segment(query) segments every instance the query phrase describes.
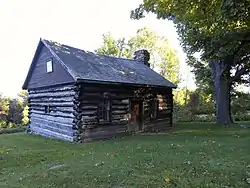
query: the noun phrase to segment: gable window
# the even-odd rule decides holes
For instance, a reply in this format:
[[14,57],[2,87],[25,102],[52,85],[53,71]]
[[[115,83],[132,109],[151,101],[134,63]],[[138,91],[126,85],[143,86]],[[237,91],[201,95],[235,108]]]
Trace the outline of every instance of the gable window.
[[52,59],[46,62],[46,69],[47,67],[46,71],[47,69],[47,73],[53,72],[53,64]]
[[110,98],[109,100],[107,94],[104,94],[104,98],[100,104],[98,109],[99,111],[98,116],[98,120],[101,121],[111,121],[111,105]]

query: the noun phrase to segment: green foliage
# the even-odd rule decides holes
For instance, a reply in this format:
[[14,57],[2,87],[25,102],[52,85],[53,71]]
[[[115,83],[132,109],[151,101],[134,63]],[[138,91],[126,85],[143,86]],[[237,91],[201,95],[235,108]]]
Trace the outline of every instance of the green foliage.
[[115,40],[111,34],[112,33],[108,33],[103,35],[103,46],[95,50],[96,53],[103,55],[113,56],[118,57],[125,57],[129,58],[131,55],[127,48],[127,45],[124,38],[123,39]]
[[[150,12],[156,14],[158,18],[172,20],[176,26],[182,45],[189,58],[189,63],[194,69],[198,85],[211,94],[214,94],[211,88],[213,81],[212,79],[216,79],[215,85],[217,112],[217,123],[230,123],[230,108],[223,110],[226,112],[221,112],[224,107],[230,102],[230,89],[236,84],[249,84],[250,61],[250,57],[249,53],[250,49],[250,21],[249,17],[250,7],[250,1],[220,0],[207,1],[185,0],[144,0],[142,4],[137,8],[131,12],[131,18],[138,19],[144,17],[144,14]],[[195,53],[200,53],[202,60],[209,63],[203,63],[194,59]],[[222,88],[230,88],[224,91],[224,97],[218,94]],[[211,73],[208,68],[212,69],[212,75]]]
[[176,122],[189,122],[193,121],[193,117],[192,114],[188,108],[183,105],[176,105],[178,104],[174,105],[173,114],[173,121]]
[[145,49],[149,51],[150,55],[150,65],[152,69],[157,67],[161,70],[161,74],[166,78],[176,84],[180,83],[179,75],[180,67],[179,63],[180,63],[175,51],[171,49],[166,38],[158,35],[152,31],[146,28],[142,28],[137,31],[136,35],[132,37],[127,40],[124,38],[116,40],[112,37],[110,33],[103,35],[103,46],[95,50],[96,53],[103,55],[109,55],[119,57],[129,58],[133,58],[134,52],[139,49]]
[[216,120],[216,116],[213,114],[198,114],[200,115],[195,115],[193,121],[196,122],[215,122]]
[[23,114],[22,125],[27,125],[29,122],[29,118],[28,117],[29,113],[29,109],[28,105],[26,105],[23,110]]
[[207,61],[203,61],[196,58],[192,56],[189,56],[187,60],[188,65],[192,67],[192,72],[194,73],[195,77],[196,85],[199,90],[206,93],[206,95],[210,95],[211,93],[214,97],[215,90],[214,89],[214,84],[213,82],[211,68],[210,70],[209,64]]
[[2,97],[0,94],[0,121],[3,122],[3,127],[7,127],[12,128],[17,127],[15,126],[26,125],[27,124],[29,120],[28,117],[27,95],[28,95],[27,91],[21,91],[18,95],[18,97],[13,99],[6,97]]
[[16,128],[17,126],[15,123],[9,122],[8,127],[8,128],[12,129],[10,128]]
[[8,128],[0,129],[0,135],[3,134],[9,134],[14,133],[25,132],[26,131],[26,127],[24,126],[20,126],[22,127],[12,128]]
[[183,48],[190,54],[202,51],[202,56],[209,59],[230,57],[237,47],[242,45],[242,42],[248,40],[249,28],[250,21],[249,20],[249,11],[250,1],[237,1],[229,0],[223,1],[219,0],[209,1],[181,0],[171,1],[173,0],[144,0],[142,4],[138,8],[131,12],[131,17],[137,19],[144,17],[145,12],[151,12],[157,15],[158,18],[168,19],[173,21],[176,24]]
[[0,119],[0,129],[5,128],[7,128],[7,123],[3,120]]
[[235,92],[232,98],[231,104],[232,104],[231,106],[232,114],[242,114],[247,113],[248,110],[250,110],[250,95],[249,93],[239,92]]
[[8,113],[9,109],[9,105],[10,99],[5,97],[4,97],[0,94],[0,119],[6,120],[6,117]]
[[[0,185],[1,188],[24,187],[31,188],[38,187],[42,188],[63,187],[79,187],[83,188],[106,187],[127,187],[131,188],[148,187],[156,188],[160,187],[179,188],[210,187],[214,188],[237,187],[242,188],[249,187],[245,179],[249,177],[249,163],[250,155],[249,151],[250,135],[250,129],[241,129],[233,128],[227,129],[218,127],[213,124],[203,123],[185,123],[173,126],[173,130],[167,133],[131,136],[113,140],[93,142],[86,144],[75,144],[33,136],[21,133],[12,135],[0,135],[0,164],[1,168]],[[57,165],[59,168],[49,168]]]
[[185,89],[181,89],[174,91],[174,121],[180,122],[199,121],[210,121],[214,120],[215,109],[215,105],[213,100],[212,99],[211,95],[208,95],[204,92],[200,90],[192,91],[189,90],[184,88]]
[[243,114],[239,114],[233,115],[233,117],[235,121],[250,121],[250,114],[245,113]]
[[18,101],[18,99],[11,99],[9,105],[9,109],[7,117],[7,122],[12,122],[17,124],[21,124],[21,121],[23,117],[23,112],[24,106],[23,108],[22,102]]

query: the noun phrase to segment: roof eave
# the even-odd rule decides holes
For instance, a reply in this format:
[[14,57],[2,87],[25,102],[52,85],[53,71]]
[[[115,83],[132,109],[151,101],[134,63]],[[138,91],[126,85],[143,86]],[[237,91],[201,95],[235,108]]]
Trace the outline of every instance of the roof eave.
[[30,79],[32,73],[35,65],[35,61],[36,61],[38,54],[39,56],[40,50],[41,50],[43,45],[42,40],[40,37],[39,42],[34,55],[30,66],[28,72],[28,73],[25,79],[24,83],[22,87],[23,90],[27,90],[28,88],[28,83]]
[[177,88],[174,84],[174,86],[170,86],[156,85],[144,84],[130,83],[116,82],[106,81],[98,80],[94,80],[82,79],[78,78],[77,81],[79,83],[87,83],[100,84],[104,84],[119,85],[119,84],[126,85],[135,86],[139,87],[137,86],[146,87],[153,87],[168,88],[176,89]]

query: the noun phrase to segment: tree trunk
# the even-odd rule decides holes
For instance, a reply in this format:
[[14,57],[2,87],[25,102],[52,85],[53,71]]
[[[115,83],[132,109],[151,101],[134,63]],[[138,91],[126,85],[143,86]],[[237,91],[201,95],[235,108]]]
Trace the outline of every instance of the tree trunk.
[[224,125],[228,126],[229,125],[233,123],[231,115],[230,101],[230,93],[231,85],[229,79],[229,72],[227,69],[227,64],[224,62],[210,62],[210,66],[212,70],[214,80],[215,90],[216,110],[216,120],[217,124]]

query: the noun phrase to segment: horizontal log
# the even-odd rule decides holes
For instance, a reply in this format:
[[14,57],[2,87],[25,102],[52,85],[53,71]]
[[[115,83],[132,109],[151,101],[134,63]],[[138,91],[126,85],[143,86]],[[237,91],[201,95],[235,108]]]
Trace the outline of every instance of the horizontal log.
[[[54,111],[58,112],[56,111],[60,112],[69,113],[73,113],[75,112],[72,107],[50,107],[50,110]],[[45,111],[45,107],[43,106],[32,106],[28,109],[30,110],[34,110]]]
[[113,111],[114,110],[128,110],[129,108],[129,106],[127,105],[113,105],[113,103],[111,107]]
[[40,103],[34,102],[30,102],[30,106],[50,106],[61,107],[65,106],[66,107],[73,107],[74,105],[74,103],[72,102],[38,102]]
[[128,120],[124,119],[123,120],[121,119],[113,119],[110,121],[97,121],[97,119],[89,119],[91,120],[86,120],[82,121],[82,127],[87,128],[103,127],[110,126],[123,126],[127,124],[128,124]]
[[80,138],[83,139],[84,142],[86,142],[94,140],[107,139],[117,137],[128,135],[130,134],[129,132],[125,131],[121,131],[117,132],[106,132],[96,133],[92,133],[80,135]]
[[126,100],[112,100],[112,106],[114,104],[127,105],[129,104],[129,99],[124,99]]
[[32,99],[34,98],[49,97],[68,97],[72,96],[72,98],[75,94],[75,92],[73,91],[60,91],[56,92],[49,92],[43,93],[29,94],[28,98]]
[[71,102],[73,101],[73,97],[44,97],[40,98],[33,98],[29,99],[29,102],[39,102],[37,103],[42,102]]
[[114,115],[127,114],[128,112],[128,110],[112,110],[112,115]]
[[81,119],[83,122],[92,121],[93,120],[97,120],[97,116],[82,116]]
[[72,85],[67,85],[67,86],[51,87],[52,88],[42,89],[37,89],[31,90],[30,89],[29,94],[44,93],[50,92],[63,91],[67,91],[76,89],[76,86]]
[[73,126],[73,124],[68,124],[59,122],[52,120],[44,119],[36,117],[31,117],[30,120],[32,122],[40,123],[41,125],[44,124],[53,124],[53,126],[56,126],[54,127],[62,129],[67,130],[72,130]]
[[31,112],[30,117],[34,117],[41,118],[46,120],[53,121],[61,123],[73,125],[73,118],[58,117],[52,116],[49,114],[44,115],[42,114],[32,113]]
[[114,125],[123,125],[123,126],[128,124],[129,123],[127,119],[125,120],[117,119],[119,120],[112,119],[111,124]]
[[128,100],[128,98],[132,98],[135,96],[131,95],[119,95],[117,96],[110,96],[109,99],[114,100]]
[[81,106],[90,105],[94,105],[92,106],[97,105],[103,100],[81,100]]
[[115,132],[124,131],[128,128],[126,126],[122,125],[118,126],[112,125],[109,125],[105,126],[98,126],[94,129],[89,130],[85,130],[84,134],[87,133],[87,134],[90,133],[94,133],[107,132],[105,131],[111,132]]
[[42,136],[50,138],[54,138],[68,141],[74,141],[76,139],[75,136],[69,136],[55,132],[48,130],[40,128],[35,126],[31,126],[30,130],[31,130],[33,134],[37,134]]
[[97,110],[89,110],[87,111],[86,109],[85,111],[81,111],[80,114],[83,116],[97,116],[97,112],[98,114]]
[[35,127],[34,126],[41,128],[42,129],[43,129],[58,133],[69,136],[73,136],[78,135],[77,131],[72,129],[71,130],[69,129],[67,130],[56,127],[53,123],[45,124],[47,123],[42,124],[38,122],[34,121],[32,121],[30,125],[31,126]]
[[75,116],[71,113],[67,113],[61,112],[56,111],[58,112],[53,112],[53,111],[49,113],[45,113],[44,111],[36,110],[32,110],[29,112],[43,115],[48,115],[56,117],[61,117],[72,118]]
[[82,110],[95,110],[99,107],[96,105],[86,105],[78,107]]
[[126,120],[127,119],[127,115],[125,114],[123,115],[112,115],[112,121],[115,120]]
[[104,95],[100,93],[84,93],[83,95],[79,96],[79,99],[82,100],[86,100],[91,99],[89,100],[98,99],[103,99],[104,97]]

